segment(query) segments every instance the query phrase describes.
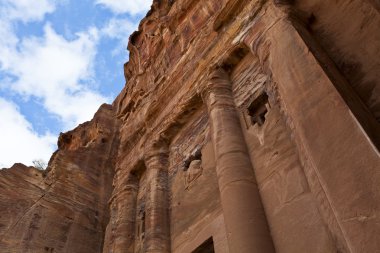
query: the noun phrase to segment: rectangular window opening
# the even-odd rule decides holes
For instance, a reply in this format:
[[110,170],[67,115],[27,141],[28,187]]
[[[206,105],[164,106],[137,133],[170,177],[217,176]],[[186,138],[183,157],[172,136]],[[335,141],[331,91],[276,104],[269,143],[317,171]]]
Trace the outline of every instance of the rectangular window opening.
[[265,122],[266,118],[265,117],[268,111],[269,106],[268,101],[268,97],[266,93],[263,93],[257,98],[252,102],[248,108],[248,115],[250,116],[252,125],[257,124],[259,125],[257,126],[262,126]]

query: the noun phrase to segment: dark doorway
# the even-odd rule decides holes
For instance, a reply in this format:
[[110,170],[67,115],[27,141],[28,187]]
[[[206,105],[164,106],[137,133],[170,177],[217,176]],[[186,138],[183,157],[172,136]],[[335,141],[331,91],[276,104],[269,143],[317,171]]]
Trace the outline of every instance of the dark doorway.
[[204,242],[196,249],[191,253],[215,253],[213,240],[211,236],[209,239],[208,239]]

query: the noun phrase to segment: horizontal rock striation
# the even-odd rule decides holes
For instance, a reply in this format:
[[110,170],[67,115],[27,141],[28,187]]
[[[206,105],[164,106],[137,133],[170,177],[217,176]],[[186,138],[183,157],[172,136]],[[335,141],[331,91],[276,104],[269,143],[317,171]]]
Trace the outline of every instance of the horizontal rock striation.
[[108,202],[112,189],[112,184],[118,144],[118,122],[115,118],[112,106],[108,105],[102,105],[92,121],[82,124],[75,129],[60,136],[58,143],[59,148],[52,157],[46,171],[38,170],[32,167],[27,167],[21,164],[16,164],[10,169],[0,170],[0,248],[2,252],[101,252],[105,228],[109,218]]
[[102,105],[92,120],[59,137],[58,150],[52,157],[47,170],[43,171],[17,164],[10,169],[0,171],[0,248],[5,252],[199,253],[305,252],[318,253],[344,253],[379,252],[380,248],[380,172],[379,79],[380,35],[377,31],[380,23],[379,4],[372,0],[335,1],[235,0],[201,1],[197,0],[155,0],[151,9],[129,41],[130,61],[123,66],[127,83],[112,105]]

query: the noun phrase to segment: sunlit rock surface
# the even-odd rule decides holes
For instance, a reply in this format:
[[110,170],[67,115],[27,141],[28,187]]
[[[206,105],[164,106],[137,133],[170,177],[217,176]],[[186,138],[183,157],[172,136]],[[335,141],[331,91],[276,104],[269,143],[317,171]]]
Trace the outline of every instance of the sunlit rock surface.
[[52,157],[47,170],[43,171],[17,164],[0,172],[0,252],[7,252],[138,253],[142,252],[157,253],[239,253],[268,252],[293,253],[380,252],[380,128],[380,4],[375,0],[334,1],[312,0],[302,1],[200,0],[155,0],[151,9],[129,41],[130,61],[124,65],[126,86],[111,105],[102,105],[92,120],[59,137],[58,150]]

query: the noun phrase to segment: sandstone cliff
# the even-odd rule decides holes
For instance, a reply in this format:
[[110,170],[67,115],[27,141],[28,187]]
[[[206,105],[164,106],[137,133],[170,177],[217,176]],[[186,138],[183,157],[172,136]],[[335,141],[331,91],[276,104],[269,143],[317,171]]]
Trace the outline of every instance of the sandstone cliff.
[[43,172],[20,165],[0,172],[0,246],[4,252],[130,252],[191,253],[198,252],[237,253],[270,252],[293,253],[380,252],[379,204],[380,200],[380,132],[379,127],[380,93],[380,8],[377,0],[329,1],[318,0],[298,1],[275,0],[271,1],[237,0],[200,1],[196,0],[155,0],[151,9],[129,41],[130,61],[123,66],[127,84],[111,106],[103,105],[92,120],[59,137],[59,151],[52,156],[47,172]]
[[0,170],[0,252],[101,252],[103,243],[104,232],[109,218],[108,203],[112,189],[112,182],[118,146],[118,123],[114,116],[113,108],[109,105],[102,105],[92,121],[82,124],[75,129],[60,136],[58,143],[59,148],[52,157],[46,171],[39,170],[16,163],[12,168]]

